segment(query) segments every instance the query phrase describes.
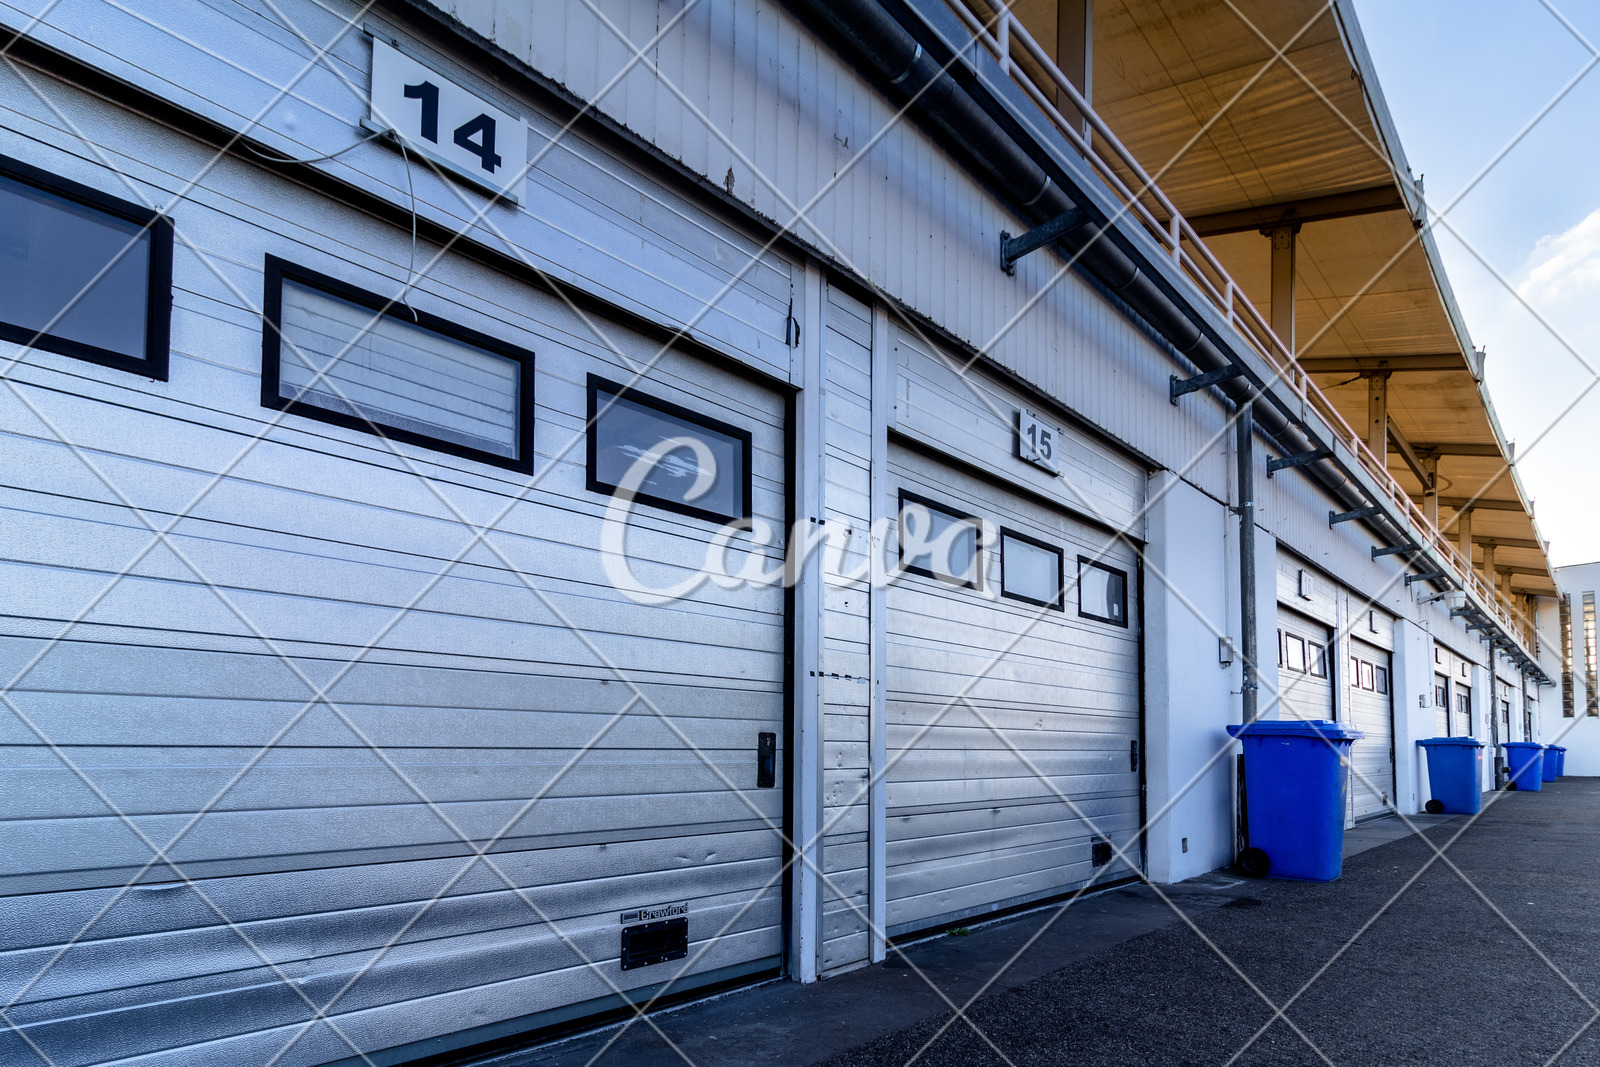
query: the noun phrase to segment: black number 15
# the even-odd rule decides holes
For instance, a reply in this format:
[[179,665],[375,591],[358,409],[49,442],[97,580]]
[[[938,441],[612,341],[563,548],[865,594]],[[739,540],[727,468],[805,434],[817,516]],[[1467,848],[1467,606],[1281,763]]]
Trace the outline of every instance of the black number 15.
[[[482,169],[492,173],[502,164],[502,157],[496,153],[496,123],[494,118],[486,114],[480,114],[453,130],[453,143],[478,157]],[[427,141],[438,143],[439,87],[428,81],[417,84],[404,86],[404,96],[409,99],[418,99],[421,105],[420,136]]]

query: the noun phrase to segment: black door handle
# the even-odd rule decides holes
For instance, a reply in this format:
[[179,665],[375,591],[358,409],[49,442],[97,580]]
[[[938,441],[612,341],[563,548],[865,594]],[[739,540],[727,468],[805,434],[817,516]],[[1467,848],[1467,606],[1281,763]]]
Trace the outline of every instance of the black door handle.
[[757,788],[771,788],[775,787],[776,733],[763,732],[758,735],[758,759]]

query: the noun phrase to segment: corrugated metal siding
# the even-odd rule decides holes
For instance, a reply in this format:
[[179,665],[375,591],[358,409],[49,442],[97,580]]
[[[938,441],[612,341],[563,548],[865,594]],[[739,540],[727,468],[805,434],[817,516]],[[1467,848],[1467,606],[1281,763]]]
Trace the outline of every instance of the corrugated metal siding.
[[[1280,604],[1278,615],[1279,662],[1277,708],[1264,710],[1264,718],[1319,720],[1335,718],[1333,676],[1335,653],[1330,650],[1330,629],[1317,620],[1288,609]],[[1306,647],[1304,665],[1300,663],[1298,648],[1287,642],[1302,641]],[[1321,674],[1315,673],[1319,659]]]
[[872,310],[835,286],[828,286],[826,307],[824,507],[829,533],[849,530],[849,539],[835,542],[845,550],[826,559],[820,689],[824,705],[824,810],[823,867],[828,879],[823,888],[823,931],[821,971],[826,973],[867,962],[869,949],[868,796],[871,689],[870,611],[867,580],[846,581],[840,576],[867,573],[869,563],[872,346]]
[[[1127,875],[1137,866],[1141,779],[1129,762],[1130,745],[1140,737],[1139,618],[1126,628],[1078,617],[1076,590],[1077,556],[1090,555],[1128,573],[1129,613],[1137,615],[1136,565],[1133,550],[1096,529],[903,447],[893,447],[890,466],[903,487],[993,523],[1021,531],[1065,550],[1065,612],[1001,598],[999,546],[984,545],[982,590],[955,587],[910,573],[888,587],[888,926],[891,936],[919,930],[1072,889],[1097,876],[1101,881]],[[1096,829],[1129,853],[1132,862],[1094,868],[1090,840]]]
[[[31,353],[10,379],[55,425],[45,426],[13,398],[3,431],[7,614],[0,622],[0,674],[9,679],[150,541],[146,525],[85,464],[92,461],[158,527],[184,511],[172,541],[269,640],[239,618],[169,550],[157,547],[21,680],[13,698],[154,842],[164,843],[306,704],[309,687],[272,649],[319,686],[373,642],[329,696],[391,759],[389,767],[330,709],[315,706],[175,847],[172,857],[201,882],[115,891],[152,853],[12,715],[0,722],[8,921],[0,932],[0,985],[15,990],[104,906],[107,913],[10,1013],[61,1064],[149,1054],[148,1063],[265,1061],[307,1016],[307,1009],[205,902],[203,894],[313,998],[327,1000],[450,878],[473,848],[439,819],[442,811],[472,843],[483,843],[631,698],[606,661],[624,670],[710,760],[702,763],[661,719],[633,707],[492,852],[518,891],[480,867],[466,876],[338,1006],[342,1026],[369,1050],[565,1005],[660,981],[683,965],[617,971],[618,912],[688,898],[695,974],[776,961],[779,950],[781,789],[732,794],[717,775],[753,787],[757,730],[782,731],[783,590],[706,588],[671,609],[632,605],[610,586],[593,552],[606,499],[585,489],[582,447],[562,452],[584,424],[586,370],[618,379],[657,354],[656,343],[491,271],[446,257],[413,292],[413,304],[534,351],[537,365],[536,453],[545,479],[514,504],[523,479],[506,471],[291,416],[270,430],[259,397],[261,262],[269,251],[382,293],[397,290],[409,253],[408,236],[226,159],[177,205],[172,381],[158,384],[47,353]],[[751,380],[668,351],[644,389],[751,429],[755,438],[754,513],[781,528],[785,516],[783,397]],[[45,89],[157,201],[170,197],[208,153],[61,86]],[[8,72],[0,151],[126,197]],[[711,525],[642,508],[629,541],[660,584],[699,566]],[[439,496],[479,523],[511,505],[494,538],[506,560],[476,547],[435,587],[427,581],[469,545],[470,532]],[[282,1063],[313,1063],[351,1054],[327,1029],[315,1030]],[[0,1060],[31,1056],[10,1031],[0,1038]],[[782,538],[759,554],[768,570],[782,562]],[[392,630],[383,626],[416,594],[423,598]],[[524,575],[547,595],[554,610],[523,587]]]

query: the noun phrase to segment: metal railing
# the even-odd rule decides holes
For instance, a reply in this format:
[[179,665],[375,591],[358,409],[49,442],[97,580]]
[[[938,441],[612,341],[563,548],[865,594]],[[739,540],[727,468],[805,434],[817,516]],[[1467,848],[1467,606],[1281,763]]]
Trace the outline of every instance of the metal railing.
[[1387,504],[1410,521],[1431,550],[1454,572],[1451,577],[1492,612],[1501,628],[1531,648],[1527,625],[1507,612],[1496,591],[1484,582],[1454,544],[1446,539],[1389,471],[1385,457],[1378,458],[1302,368],[1265,319],[1173,203],[1014,14],[1004,7],[979,11],[973,6],[983,0],[944,0],[973,36],[968,48],[984,50],[1084,160],[1123,206],[1126,216],[1140,225],[1268,366],[1280,382],[1300,401],[1302,410],[1314,411],[1330,429],[1330,436],[1350,450],[1378,487]]

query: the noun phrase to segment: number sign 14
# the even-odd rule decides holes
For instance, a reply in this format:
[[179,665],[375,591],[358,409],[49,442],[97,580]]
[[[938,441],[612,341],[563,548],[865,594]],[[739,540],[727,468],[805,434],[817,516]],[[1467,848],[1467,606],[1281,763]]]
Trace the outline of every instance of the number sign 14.
[[523,119],[502,109],[378,37],[372,37],[373,54],[368,128],[391,133],[404,141],[406,149],[426,156],[452,173],[516,203],[527,159],[527,128]]
[[1041,421],[1031,412],[1021,409],[1017,413],[1017,437],[1018,458],[1037,465],[1053,473],[1058,473],[1059,469],[1057,458],[1060,446],[1060,434],[1058,429]]

